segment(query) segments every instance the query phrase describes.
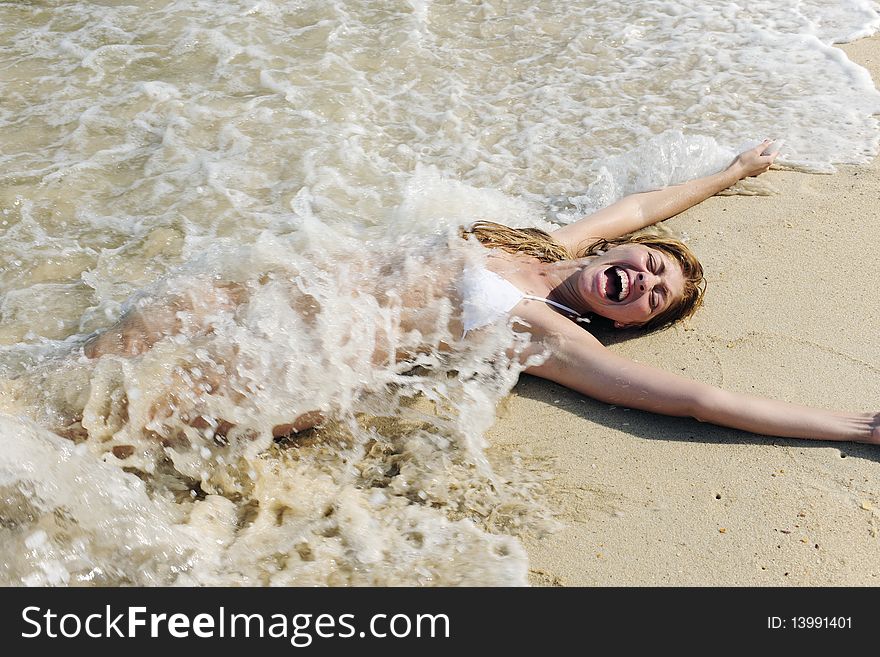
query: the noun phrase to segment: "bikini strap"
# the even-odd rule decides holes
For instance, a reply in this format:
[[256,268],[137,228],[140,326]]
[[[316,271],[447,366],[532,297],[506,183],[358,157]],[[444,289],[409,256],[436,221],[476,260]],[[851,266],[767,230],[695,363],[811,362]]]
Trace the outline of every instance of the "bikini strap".
[[585,323],[590,323],[590,319],[581,315],[580,313],[565,305],[546,298],[528,294],[523,294],[523,298],[543,302],[554,306],[575,316],[575,321]]

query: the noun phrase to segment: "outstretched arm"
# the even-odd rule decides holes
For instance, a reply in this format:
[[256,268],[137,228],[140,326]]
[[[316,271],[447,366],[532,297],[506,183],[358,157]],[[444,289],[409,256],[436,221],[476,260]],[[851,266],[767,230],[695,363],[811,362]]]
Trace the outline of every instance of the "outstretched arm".
[[547,341],[553,355],[541,366],[530,368],[528,372],[555,382],[604,402],[673,416],[692,417],[701,421],[765,435],[820,440],[850,441],[880,444],[880,413],[850,413],[818,409],[721,389],[632,361],[613,353],[584,331],[577,329],[558,334]]
[[715,174],[658,190],[630,195],[607,207],[553,232],[553,236],[575,254],[599,239],[610,239],[619,237],[676,215],[727,188],[744,178],[759,175],[767,170],[775,159],[776,154],[764,156],[760,154],[768,147],[770,140],[765,140],[762,144],[739,155],[729,167]]

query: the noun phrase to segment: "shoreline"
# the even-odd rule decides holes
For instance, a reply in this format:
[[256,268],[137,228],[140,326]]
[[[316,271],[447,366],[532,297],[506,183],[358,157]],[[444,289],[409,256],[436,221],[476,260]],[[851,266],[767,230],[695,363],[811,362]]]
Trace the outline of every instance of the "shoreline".
[[[487,436],[493,462],[521,456],[530,469],[548,470],[543,500],[564,527],[551,534],[521,536],[529,556],[531,585],[596,586],[803,586],[878,585],[880,579],[880,450],[876,446],[763,437],[688,420],[611,407],[536,378],[523,375]],[[716,196],[668,221],[671,227],[686,237],[706,268],[709,283],[705,304],[690,321],[662,332],[610,345],[611,349],[633,359],[723,387],[809,405],[846,410],[880,410],[880,378],[876,318],[880,316],[880,275],[874,246],[880,241],[880,160],[863,166],[841,165],[829,176],[774,169],[764,177],[778,192],[768,196]],[[851,60],[867,68],[880,87],[880,34],[840,46]]]

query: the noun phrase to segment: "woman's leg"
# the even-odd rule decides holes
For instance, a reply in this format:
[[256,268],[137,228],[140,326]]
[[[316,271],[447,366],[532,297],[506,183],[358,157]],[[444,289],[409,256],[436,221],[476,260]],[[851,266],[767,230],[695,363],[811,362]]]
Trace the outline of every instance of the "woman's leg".
[[84,354],[89,358],[98,358],[104,355],[114,355],[132,357],[143,353],[164,337],[187,333],[193,335],[210,332],[209,317],[221,311],[230,311],[247,299],[245,287],[235,283],[201,285],[185,295],[175,296],[165,303],[153,300],[143,300],[128,311],[114,324],[88,340],[84,346]]
[[[188,295],[175,297],[167,303],[152,301],[136,306],[124,314],[117,322],[89,340],[83,348],[87,358],[99,358],[105,355],[132,357],[142,354],[163,338],[184,333],[193,335],[209,333],[211,328],[207,319],[218,311],[230,311],[246,300],[246,290],[239,284],[221,284],[195,290]],[[203,369],[202,376],[198,381],[175,379],[168,394],[152,410],[153,418],[170,417],[183,395],[183,388],[196,386],[205,394],[213,394],[224,385],[218,372],[209,373]],[[318,411],[310,411],[296,417],[292,422],[273,426],[273,436],[278,438],[310,429],[322,423],[326,418]],[[235,426],[222,418],[208,419],[197,413],[180,419],[186,423],[200,429],[212,428],[216,435],[224,435]]]

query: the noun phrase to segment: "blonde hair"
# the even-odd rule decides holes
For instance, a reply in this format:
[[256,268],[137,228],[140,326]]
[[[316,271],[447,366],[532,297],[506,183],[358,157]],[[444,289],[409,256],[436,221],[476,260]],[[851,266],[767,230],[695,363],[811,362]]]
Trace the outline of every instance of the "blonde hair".
[[466,229],[462,229],[462,237],[473,235],[484,247],[501,249],[510,253],[527,255],[535,258],[542,262],[550,263],[575,258],[573,254],[564,246],[553,239],[551,235],[544,231],[536,228],[513,228],[497,223],[486,221],[478,221]]
[[478,221],[469,228],[462,230],[462,237],[473,235],[484,247],[501,249],[510,253],[527,255],[546,263],[597,255],[617,246],[628,244],[640,244],[664,253],[680,266],[684,279],[684,290],[682,295],[674,299],[668,307],[639,327],[648,330],[657,329],[691,316],[702,303],[706,285],[702,266],[692,252],[680,241],[670,238],[647,235],[631,236],[607,240],[603,239],[594,242],[578,253],[572,253],[545,231],[535,228],[513,228],[492,222]]

